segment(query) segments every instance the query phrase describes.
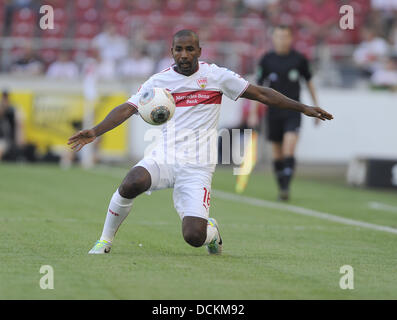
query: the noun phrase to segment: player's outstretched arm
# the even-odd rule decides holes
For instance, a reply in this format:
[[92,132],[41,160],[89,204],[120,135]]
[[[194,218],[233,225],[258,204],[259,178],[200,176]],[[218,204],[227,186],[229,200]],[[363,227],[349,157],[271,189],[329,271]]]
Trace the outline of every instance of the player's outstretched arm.
[[323,120],[329,120],[333,119],[333,116],[319,107],[311,107],[291,99],[276,91],[270,88],[263,87],[250,84],[246,90],[241,97],[249,99],[258,101],[264,104],[269,105],[276,107],[297,111],[302,113],[308,116],[317,118]]
[[121,124],[130,117],[138,111],[126,103],[120,105],[115,108],[107,115],[105,119],[92,129],[82,130],[70,137],[68,141],[68,145],[71,145],[71,148],[76,151],[80,151],[86,144],[93,142],[96,138],[105,133],[113,129]]

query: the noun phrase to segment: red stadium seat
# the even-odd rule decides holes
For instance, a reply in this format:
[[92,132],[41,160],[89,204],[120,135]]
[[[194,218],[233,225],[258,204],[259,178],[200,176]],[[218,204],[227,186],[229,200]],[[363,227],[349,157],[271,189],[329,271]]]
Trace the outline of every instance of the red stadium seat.
[[217,10],[220,6],[221,2],[217,0],[197,0],[194,2],[194,6],[193,10],[199,14],[201,16],[207,17],[209,16],[213,16],[216,14]]
[[21,9],[16,11],[13,16],[13,23],[17,24],[20,23],[24,22],[25,23],[33,23],[37,20],[37,16],[36,12],[31,9],[27,8],[23,8]]
[[156,7],[156,3],[152,0],[136,0],[131,3],[132,7],[132,10],[131,14],[139,16],[146,16],[151,14],[159,8]]
[[98,22],[99,20],[99,13],[97,9],[93,8],[89,8],[87,9],[78,9],[75,13],[75,15],[78,21],[91,22]]
[[120,10],[113,11],[109,10],[103,10],[101,16],[102,21],[106,23],[106,22],[115,23],[128,23],[128,22],[130,19],[130,15],[128,11],[124,9],[122,9]]
[[13,37],[17,37],[30,38],[34,36],[35,29],[36,25],[34,23],[30,22],[17,22],[19,23],[15,23],[12,25],[11,36]]
[[68,23],[66,22],[70,19],[69,18],[65,9],[63,8],[55,8],[54,11],[54,22],[57,23],[63,24],[64,23]]
[[118,11],[127,9],[127,1],[125,0],[104,0],[103,3],[103,10],[108,11]]
[[182,0],[167,0],[164,6],[164,12],[163,10],[164,15],[169,16],[179,16],[183,15],[186,10],[186,1]]
[[97,0],[75,0],[75,6],[77,10],[87,10],[87,9],[96,7],[97,3]]
[[60,38],[64,38],[66,35],[69,25],[65,23],[58,23],[57,19],[56,21],[55,19],[54,28],[54,29],[41,30],[41,36],[44,38],[55,38],[59,39]]
[[77,39],[90,39],[97,35],[99,31],[99,26],[97,23],[93,23],[83,22],[85,23],[78,24],[76,27],[76,29],[74,37]]
[[61,8],[65,9],[67,7],[70,2],[71,1],[65,0],[48,0],[43,4],[47,4],[50,5],[55,8]]

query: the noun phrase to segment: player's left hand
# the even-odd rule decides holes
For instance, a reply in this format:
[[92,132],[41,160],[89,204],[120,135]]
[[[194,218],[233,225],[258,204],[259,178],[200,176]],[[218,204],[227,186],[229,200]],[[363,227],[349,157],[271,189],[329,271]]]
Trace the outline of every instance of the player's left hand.
[[333,119],[333,115],[327,112],[319,107],[306,107],[303,113],[307,116],[312,117],[314,117],[324,121],[327,120],[331,120]]

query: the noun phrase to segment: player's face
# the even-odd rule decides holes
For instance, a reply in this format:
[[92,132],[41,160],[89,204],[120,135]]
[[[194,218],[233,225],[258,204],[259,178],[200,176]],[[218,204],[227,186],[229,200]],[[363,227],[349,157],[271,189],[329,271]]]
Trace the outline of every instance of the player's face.
[[197,40],[192,36],[181,36],[183,37],[178,37],[174,39],[173,47],[171,48],[171,52],[177,66],[177,71],[182,74],[186,75],[190,75],[197,71],[198,65],[198,59],[201,54],[201,49],[198,45]]
[[273,36],[273,41],[274,47],[276,52],[283,53],[287,53],[290,51],[292,44],[292,35],[289,29],[281,29],[279,28],[274,31]]

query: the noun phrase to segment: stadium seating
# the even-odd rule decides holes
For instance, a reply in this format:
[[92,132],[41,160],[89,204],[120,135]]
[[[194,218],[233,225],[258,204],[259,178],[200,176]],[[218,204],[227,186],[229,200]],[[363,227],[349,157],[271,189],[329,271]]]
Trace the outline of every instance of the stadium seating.
[[[326,35],[319,40],[314,35],[315,31],[307,28],[302,28],[301,19],[312,15],[314,6],[311,0],[293,0],[274,2],[270,2],[264,11],[240,7],[245,2],[241,2],[238,10],[226,10],[230,4],[227,0],[198,0],[194,1],[176,0],[49,0],[45,2],[55,7],[55,30],[40,30],[37,26],[38,13],[28,7],[14,11],[10,33],[12,37],[29,39],[33,37],[42,37],[43,50],[48,49],[44,54],[48,57],[52,56],[55,51],[54,44],[70,38],[80,44],[85,41],[85,46],[75,45],[80,48],[89,46],[89,41],[100,32],[105,24],[110,23],[115,25],[119,33],[132,40],[137,30],[143,30],[145,41],[163,43],[170,40],[173,33],[182,28],[188,28],[199,32],[205,41],[211,42],[211,46],[218,48],[217,43],[251,44],[254,50],[268,48],[269,36],[266,31],[271,25],[281,23],[291,25],[296,32],[295,43],[297,49],[312,57],[314,52],[314,48],[320,41],[331,46],[336,46],[359,43],[360,37],[359,31],[371,9],[371,0],[352,0],[348,3],[355,9],[355,30],[343,32],[330,28]],[[4,17],[4,8],[5,0],[0,0],[0,17]],[[251,59],[256,59],[256,52],[251,52]],[[219,60],[222,54],[219,50],[216,55]],[[0,23],[0,35],[4,26]],[[246,63],[243,56],[241,66]]]

